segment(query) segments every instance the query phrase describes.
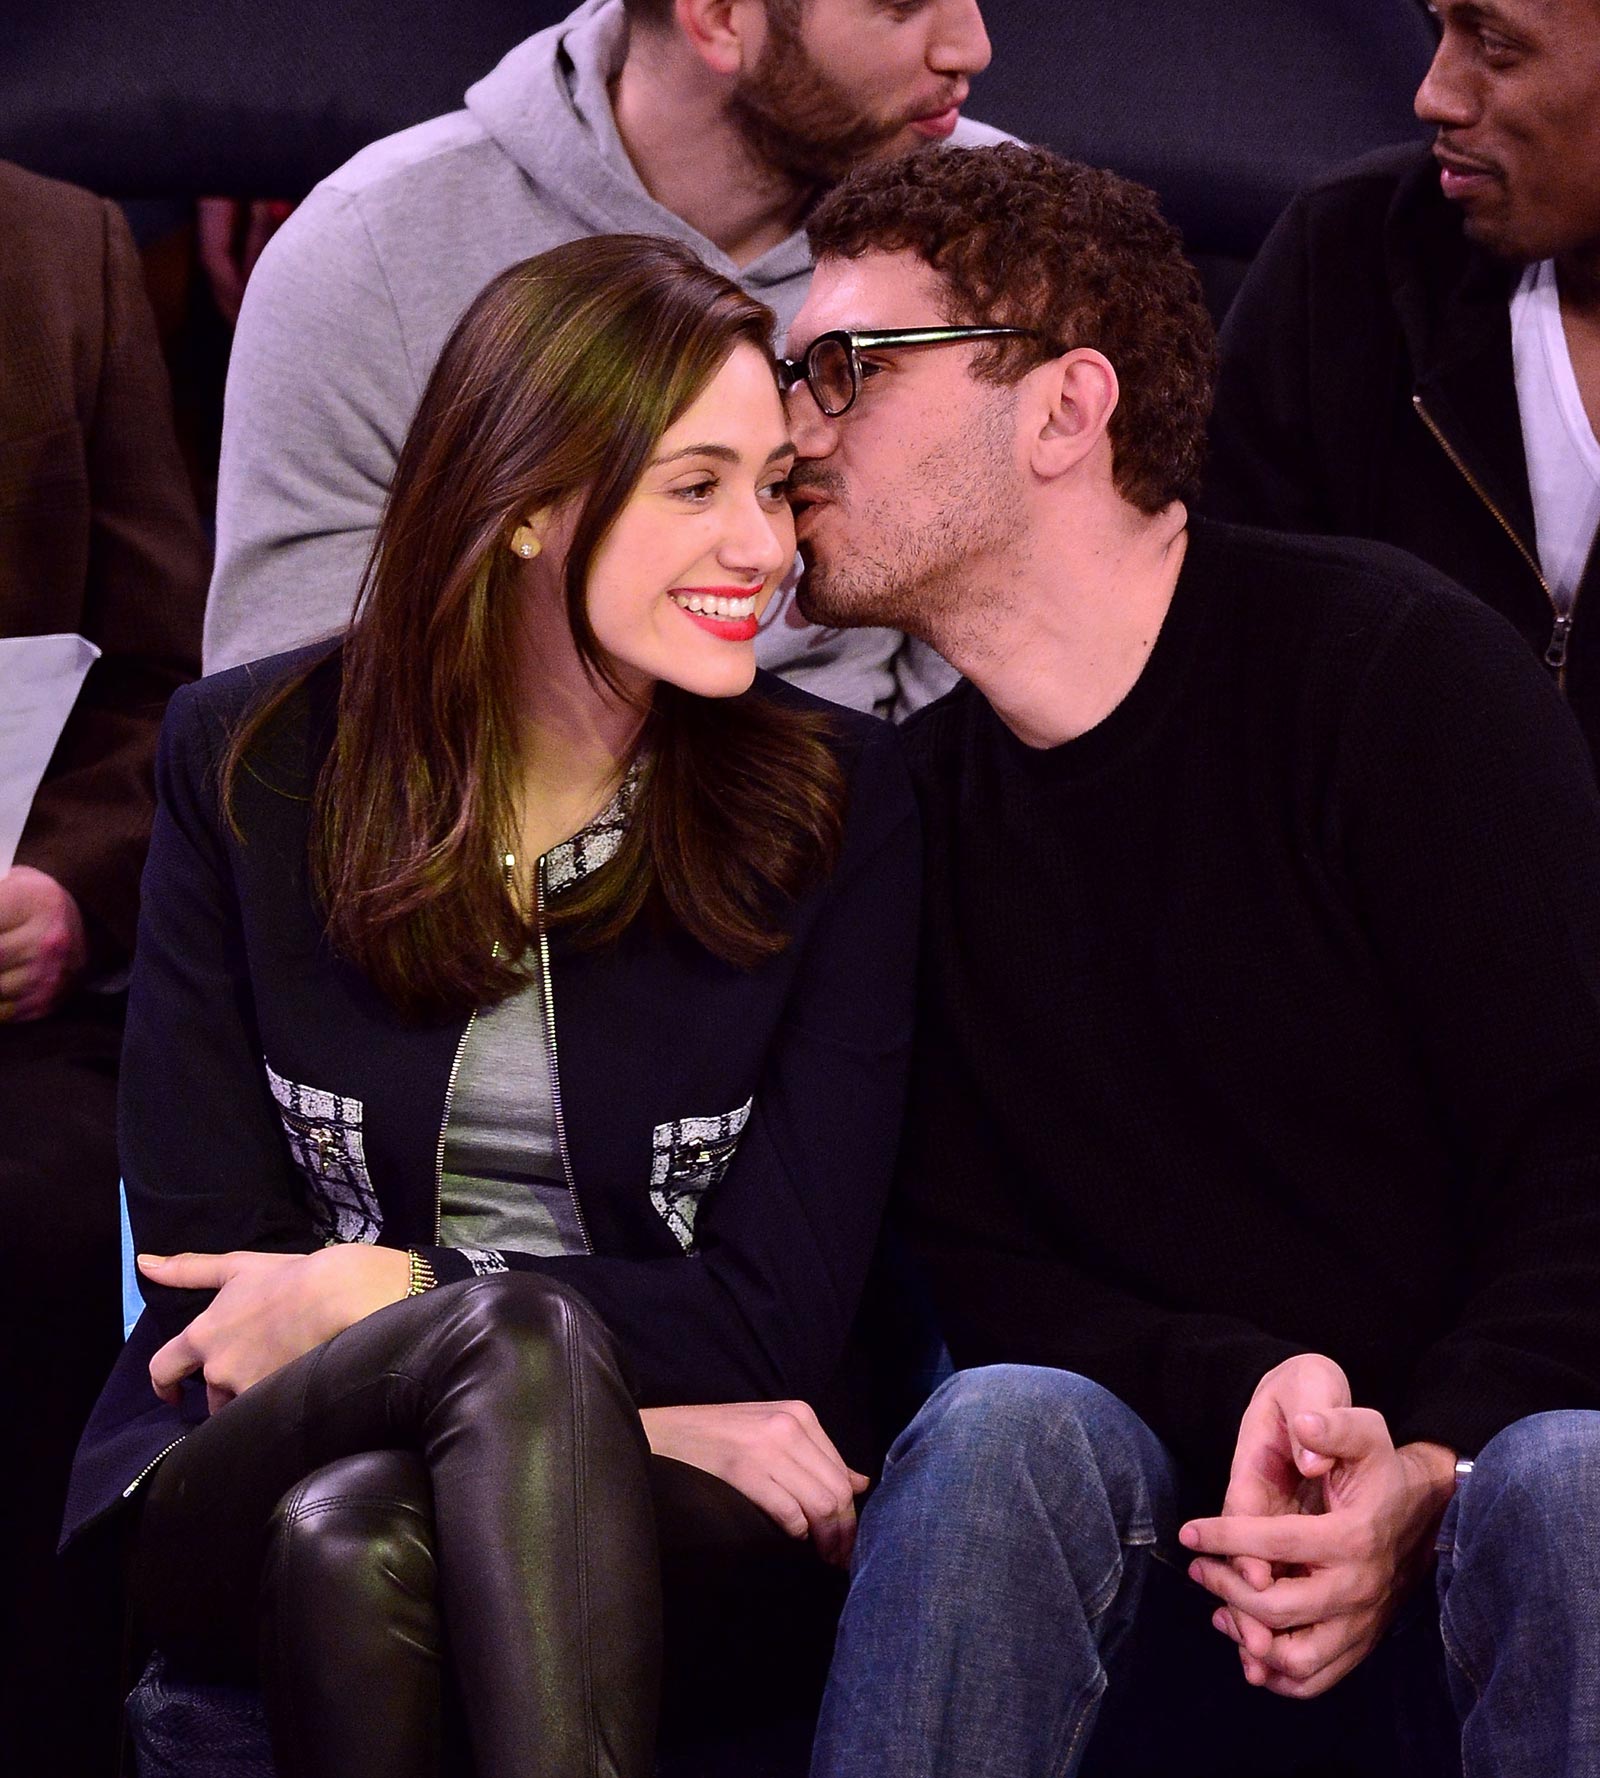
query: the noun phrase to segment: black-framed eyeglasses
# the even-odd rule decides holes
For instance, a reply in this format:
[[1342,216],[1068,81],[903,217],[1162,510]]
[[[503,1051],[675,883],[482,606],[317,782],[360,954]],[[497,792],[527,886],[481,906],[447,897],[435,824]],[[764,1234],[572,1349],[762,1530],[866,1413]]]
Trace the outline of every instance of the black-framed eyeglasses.
[[798,359],[779,359],[777,369],[780,388],[786,395],[802,381],[806,383],[822,414],[835,419],[848,411],[859,395],[862,380],[861,351],[895,347],[930,346],[1000,337],[1046,338],[1035,329],[1004,326],[948,326],[867,331],[833,330],[818,335]]

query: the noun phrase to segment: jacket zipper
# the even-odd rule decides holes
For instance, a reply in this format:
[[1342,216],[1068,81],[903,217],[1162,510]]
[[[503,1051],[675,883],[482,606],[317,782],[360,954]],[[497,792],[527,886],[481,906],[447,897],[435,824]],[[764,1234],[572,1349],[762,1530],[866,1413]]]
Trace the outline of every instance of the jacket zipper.
[[545,896],[545,860],[541,856],[536,867],[536,913],[539,935],[540,964],[547,1051],[555,1125],[564,1178],[572,1201],[579,1232],[583,1240],[585,1253],[594,1252],[576,1186],[568,1145],[561,1094],[548,937],[544,918]]
[[131,1499],[137,1490],[167,1455],[186,1439],[187,1433],[180,1435],[165,1447],[148,1463],[139,1472],[122,1491],[123,1500]]
[[1451,462],[1512,542],[1532,572],[1550,604],[1554,619],[1550,639],[1543,656],[1545,664],[1556,672],[1558,687],[1565,691],[1565,673],[1575,609],[1563,612],[1558,608],[1554,596],[1538,562],[1515,529],[1491,499],[1426,409],[1419,395],[1412,395],[1413,406],[1419,417]]
[[443,1103],[436,1152],[435,1183],[435,1212],[433,1222],[434,1245],[440,1244],[442,1225],[442,1173],[449,1116],[466,1043],[477,1014],[475,1009],[466,1024],[456,1046]]

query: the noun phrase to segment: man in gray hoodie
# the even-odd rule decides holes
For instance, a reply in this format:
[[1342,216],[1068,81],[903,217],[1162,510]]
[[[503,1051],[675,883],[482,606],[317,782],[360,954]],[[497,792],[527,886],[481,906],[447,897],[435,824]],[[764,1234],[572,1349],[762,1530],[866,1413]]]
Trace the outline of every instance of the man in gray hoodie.
[[[209,672],[332,633],[349,618],[398,450],[438,351],[463,309],[506,265],[585,233],[642,232],[678,238],[777,312],[780,338],[804,298],[812,269],[802,221],[819,194],[861,160],[946,140],[965,146],[1001,137],[959,117],[970,79],[990,58],[977,0],[586,0],[564,21],[524,41],[466,93],[466,108],[373,143],[317,187],[266,249],[246,292],[229,370],[217,513],[217,560],[205,625],[205,666]],[[954,675],[932,651],[889,630],[832,630],[807,623],[787,591],[770,604],[756,648],[761,665],[840,703],[902,715],[945,689]]]

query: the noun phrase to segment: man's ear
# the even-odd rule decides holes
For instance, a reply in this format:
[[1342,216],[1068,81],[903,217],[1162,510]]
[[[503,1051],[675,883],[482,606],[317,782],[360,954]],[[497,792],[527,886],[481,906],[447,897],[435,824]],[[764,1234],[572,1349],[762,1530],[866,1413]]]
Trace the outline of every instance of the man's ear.
[[715,73],[731,79],[751,66],[765,39],[766,21],[764,0],[674,0],[675,23],[689,45]]
[[1115,369],[1104,355],[1091,348],[1076,348],[1029,373],[1040,382],[1036,412],[1043,415],[1029,448],[1030,465],[1042,478],[1053,479],[1073,469],[1090,456],[1106,436],[1109,421],[1118,404],[1120,391]]

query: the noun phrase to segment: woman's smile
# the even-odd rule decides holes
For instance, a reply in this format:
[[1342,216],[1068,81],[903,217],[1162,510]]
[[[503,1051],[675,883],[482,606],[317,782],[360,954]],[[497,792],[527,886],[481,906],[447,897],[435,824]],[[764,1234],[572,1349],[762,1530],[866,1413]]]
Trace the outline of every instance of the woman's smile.
[[698,626],[719,639],[736,642],[751,642],[757,633],[757,606],[763,585],[752,587],[720,586],[673,588],[667,597]]

